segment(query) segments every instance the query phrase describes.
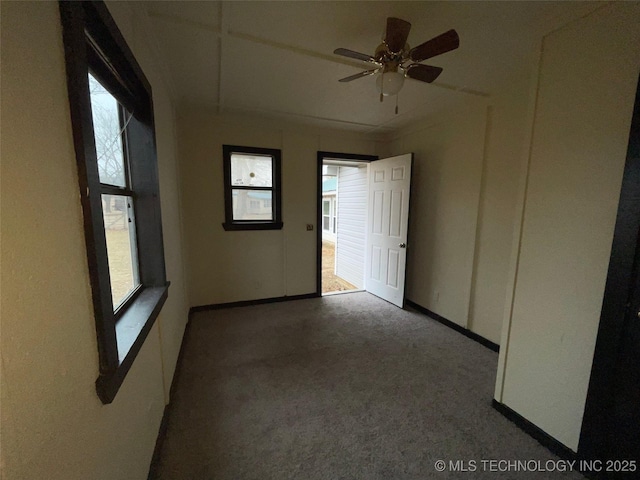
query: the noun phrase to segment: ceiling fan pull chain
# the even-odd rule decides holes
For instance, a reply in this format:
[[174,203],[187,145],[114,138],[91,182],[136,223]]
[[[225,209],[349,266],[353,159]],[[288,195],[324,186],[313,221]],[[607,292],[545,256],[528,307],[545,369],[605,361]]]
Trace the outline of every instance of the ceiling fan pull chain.
[[396,94],[396,100],[395,113],[397,116],[398,112],[398,100],[399,94],[400,93]]
[[381,79],[380,96],[380,101],[381,103],[383,102],[383,98],[384,80],[384,69],[383,72],[381,74]]

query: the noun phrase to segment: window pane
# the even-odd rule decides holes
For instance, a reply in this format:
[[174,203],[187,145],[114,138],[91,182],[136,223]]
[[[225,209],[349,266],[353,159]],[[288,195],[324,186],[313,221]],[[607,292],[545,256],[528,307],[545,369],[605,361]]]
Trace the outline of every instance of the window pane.
[[89,74],[89,83],[93,123],[100,182],[118,186],[126,186],[123,150],[121,130],[122,131],[119,113],[119,105],[117,101],[93,76]]
[[102,195],[103,211],[111,287],[113,306],[114,310],[118,308],[139,283],[137,256],[135,234],[135,225],[132,198],[127,196],[111,195]]
[[234,189],[232,190],[233,212],[233,220],[258,220],[273,221],[272,200],[273,191]]
[[330,219],[330,217],[328,216],[323,216],[323,230],[329,231]]
[[234,186],[251,186],[272,187],[272,158],[267,156],[254,156],[243,154],[231,154],[231,184]]
[[328,200],[324,200],[323,203],[323,215],[329,215],[330,213],[330,201]]

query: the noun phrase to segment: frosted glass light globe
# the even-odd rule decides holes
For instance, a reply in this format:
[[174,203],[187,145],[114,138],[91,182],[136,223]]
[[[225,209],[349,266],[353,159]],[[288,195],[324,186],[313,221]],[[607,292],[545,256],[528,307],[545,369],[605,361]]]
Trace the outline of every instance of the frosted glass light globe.
[[379,74],[376,80],[377,91],[385,96],[389,96],[396,95],[401,89],[404,83],[405,76],[400,70],[395,72],[386,72],[382,74]]

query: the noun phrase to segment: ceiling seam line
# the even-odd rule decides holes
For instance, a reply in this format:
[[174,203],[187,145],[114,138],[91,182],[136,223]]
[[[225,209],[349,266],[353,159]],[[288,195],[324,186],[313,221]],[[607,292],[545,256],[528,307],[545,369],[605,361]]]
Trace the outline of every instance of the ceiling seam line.
[[149,17],[157,19],[166,22],[170,22],[179,25],[187,27],[193,27],[202,30],[206,31],[217,36],[221,36],[221,32],[219,28],[208,25],[204,23],[173,16],[153,12],[149,12]]
[[267,109],[263,109],[252,107],[233,106],[227,108],[230,110],[235,110],[247,112],[254,112],[266,114],[270,114],[274,113],[285,116],[293,117],[297,117],[328,122],[344,124],[367,128],[379,128],[378,125],[355,122],[311,115],[300,114],[296,113]]

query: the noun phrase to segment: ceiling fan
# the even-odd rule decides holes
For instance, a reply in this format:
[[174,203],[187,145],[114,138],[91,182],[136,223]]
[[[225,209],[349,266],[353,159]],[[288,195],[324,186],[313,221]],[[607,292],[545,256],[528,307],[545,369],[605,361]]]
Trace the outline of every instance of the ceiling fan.
[[379,74],[376,82],[381,102],[384,96],[396,95],[402,87],[406,77],[428,83],[433,82],[444,70],[440,67],[426,65],[418,63],[431,58],[459,48],[459,38],[457,32],[452,29],[413,48],[406,43],[411,27],[410,23],[398,18],[388,17],[385,34],[382,43],[377,47],[373,56],[342,48],[334,50],[335,54],[363,61],[375,65],[375,67],[341,79],[340,82],[349,82],[370,75]]

